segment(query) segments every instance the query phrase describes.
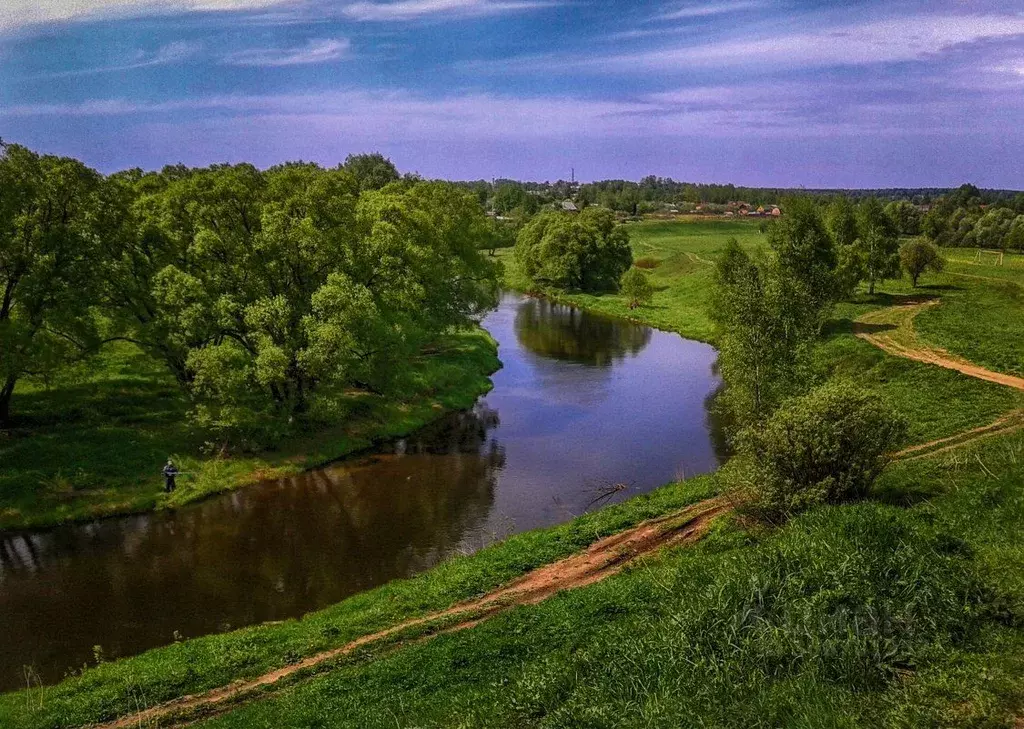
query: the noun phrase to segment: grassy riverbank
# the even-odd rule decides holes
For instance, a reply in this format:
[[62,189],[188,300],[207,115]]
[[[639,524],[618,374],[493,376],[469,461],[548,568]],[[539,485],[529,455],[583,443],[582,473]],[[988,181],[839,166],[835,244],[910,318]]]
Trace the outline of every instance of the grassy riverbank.
[[[73,380],[49,384],[28,382],[14,394],[20,421],[0,443],[0,529],[34,526],[177,506],[263,479],[291,474],[365,448],[378,441],[407,434],[446,412],[466,408],[491,387],[489,376],[500,367],[493,339],[482,330],[455,334],[438,343],[437,352],[420,358],[400,399],[361,394],[347,395],[338,399],[337,425],[294,436],[271,452],[222,458],[198,456],[203,449],[202,437],[187,426],[187,403],[165,370],[129,344],[110,346],[88,371],[77,371]],[[184,473],[176,493],[163,494],[160,469],[170,454]]]
[[[978,441],[929,458],[901,461],[886,471],[869,500],[855,505],[818,508],[773,531],[724,516],[702,543],[665,552],[598,584],[502,613],[469,630],[414,640],[444,630],[444,623],[414,628],[326,664],[198,725],[214,727],[679,727],[683,726],[944,727],[1010,726],[1024,704],[1024,449],[1021,431]],[[519,535],[475,555],[451,561],[424,575],[362,594],[301,620],[199,638],[91,669],[59,686],[0,696],[0,724],[37,729],[94,723],[164,701],[258,675],[400,622],[471,598],[649,517],[671,512],[721,490],[717,474],[664,488],[554,528]],[[959,276],[953,266],[946,276],[927,276],[916,293],[904,282],[888,282],[877,294],[839,307],[817,354],[818,376],[847,375],[890,401],[911,422],[911,442],[920,443],[968,431],[1024,406],[1020,392],[921,362],[894,357],[854,335],[855,318],[922,293],[942,298],[923,315],[916,336],[929,345],[956,341],[962,358],[1011,363],[1024,323],[1008,298],[992,310],[975,308],[991,282]],[[650,271],[658,289],[652,306],[629,312],[621,296],[564,297],[580,305],[648,322],[696,338],[711,337],[703,307],[713,258],[730,235],[752,248],[761,244],[756,224],[737,222],[634,225],[635,253],[662,261]],[[1006,329],[1016,340],[993,342],[987,333]],[[976,342],[962,331],[967,321],[984,333]]]

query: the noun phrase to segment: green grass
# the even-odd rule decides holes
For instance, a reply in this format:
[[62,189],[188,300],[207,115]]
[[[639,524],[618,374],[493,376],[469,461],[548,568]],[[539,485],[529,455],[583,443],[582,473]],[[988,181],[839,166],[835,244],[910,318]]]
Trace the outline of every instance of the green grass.
[[[901,464],[885,475],[873,500],[852,506],[818,508],[774,532],[752,533],[735,524],[724,524],[698,547],[673,550],[602,583],[496,617],[478,627],[394,651],[353,658],[330,671],[199,725],[212,728],[475,727],[753,727],[1006,726],[1024,699],[1024,635],[1018,617],[1024,595],[1024,548],[1017,537],[1024,526],[1024,442],[1019,437],[990,442],[958,459]],[[911,509],[889,505],[917,501]],[[26,722],[25,727],[58,725]]]
[[652,517],[669,513],[714,494],[718,486],[714,477],[704,477],[682,484],[674,484],[623,503],[581,517],[557,527],[520,534],[469,557],[455,558],[416,578],[398,581],[353,597],[304,618],[193,639],[115,662],[102,664],[56,686],[0,695],[0,727],[66,727],[105,720],[139,707],[218,686],[294,662],[304,656],[344,644],[357,637],[482,594],[531,569],[566,556],[605,536]]
[[[1024,707],[1024,492],[1024,434],[987,439],[945,455],[893,465],[864,504],[815,509],[777,530],[763,530],[732,519],[722,520],[702,544],[665,553],[604,582],[500,615],[473,629],[392,650],[390,646],[354,655],[316,675],[200,725],[223,728],[354,727],[986,727],[1009,726]],[[94,668],[55,687],[0,696],[0,724],[35,729],[74,726],[254,675],[406,619],[476,596],[534,567],[570,554],[599,537],[719,491],[718,475],[670,486],[554,528],[519,535],[471,557],[455,559],[423,575],[364,593],[306,618],[193,640]],[[847,376],[879,393],[908,418],[914,443],[939,438],[987,423],[1024,403],[1020,393],[925,364],[895,358],[853,336],[853,319],[916,292],[898,280],[838,307],[816,356],[817,377]],[[712,259],[731,235],[752,249],[762,245],[756,223],[724,222],[642,223],[632,227],[636,256],[648,258],[657,292],[653,306],[629,312],[619,296],[564,296],[573,303],[639,320],[695,338],[712,338],[704,309]],[[942,296],[943,303],[921,315],[920,338],[979,362],[998,362],[1017,345],[993,343],[993,333],[1024,334],[1019,302],[998,283],[958,276],[926,276],[919,292]],[[985,333],[967,339],[964,327]]]
[[916,330],[929,342],[992,370],[1024,377],[1024,323],[1021,316],[1024,311],[1024,288],[1016,284],[948,276],[949,288],[941,292],[942,303],[921,313],[915,321]]
[[[26,382],[17,389],[12,407],[18,418],[15,428],[0,441],[0,529],[41,525],[176,506],[259,480],[300,471],[367,447],[383,439],[405,435],[450,410],[466,408],[491,387],[488,376],[499,367],[494,340],[481,330],[456,334],[439,343],[439,353],[420,358],[404,397],[387,399],[368,395],[351,395],[338,404],[338,425],[299,434],[269,452],[224,458],[202,457],[202,435],[190,430],[186,416],[187,404],[174,382],[159,365],[128,344],[116,344],[72,379],[55,383]],[[182,471],[192,475],[179,478],[177,491],[170,495],[163,494],[160,468],[171,454]]]
[[[675,331],[688,338],[706,342],[713,341],[713,327],[705,309],[713,272],[713,261],[728,239],[734,237],[747,249],[754,250],[764,245],[765,236],[759,232],[760,221],[723,221],[646,221],[627,225],[635,259],[646,259],[656,266],[646,269],[655,291],[652,303],[639,309],[629,310],[627,297],[614,293],[603,294],[573,293],[545,290],[545,294],[558,300],[595,311],[649,324],[666,331]],[[506,279],[513,288],[524,290],[530,288],[516,269],[511,248],[499,252],[506,266]]]

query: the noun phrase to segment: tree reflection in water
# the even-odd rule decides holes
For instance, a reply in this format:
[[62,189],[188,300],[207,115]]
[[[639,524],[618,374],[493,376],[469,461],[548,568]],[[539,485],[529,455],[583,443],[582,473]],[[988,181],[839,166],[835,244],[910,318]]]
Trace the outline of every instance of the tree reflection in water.
[[521,302],[516,312],[515,329],[518,341],[527,350],[543,357],[574,362],[591,366],[607,367],[630,356],[636,356],[650,343],[652,335],[651,328],[600,316],[543,299],[531,298]]
[[[45,681],[59,680],[67,669],[90,661],[93,645],[101,644],[107,657],[132,654],[172,641],[175,634],[194,636],[258,622],[296,616],[377,585],[427,569],[475,540],[475,531],[486,522],[493,505],[498,472],[505,466],[505,452],[487,433],[498,425],[497,412],[481,406],[470,412],[453,414],[407,442],[403,453],[382,453],[239,491],[172,513],[145,515],[0,538],[0,624],[5,626],[4,651],[0,651],[0,690],[19,686],[24,665],[33,665]],[[54,616],[66,616],[55,631]]]

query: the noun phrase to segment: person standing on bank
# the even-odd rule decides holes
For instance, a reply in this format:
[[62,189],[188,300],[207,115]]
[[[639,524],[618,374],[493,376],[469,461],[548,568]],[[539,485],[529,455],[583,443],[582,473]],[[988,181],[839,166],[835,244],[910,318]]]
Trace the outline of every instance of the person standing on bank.
[[174,491],[176,487],[176,477],[179,473],[172,460],[168,459],[167,463],[163,469],[163,473],[165,480],[165,492],[170,493]]

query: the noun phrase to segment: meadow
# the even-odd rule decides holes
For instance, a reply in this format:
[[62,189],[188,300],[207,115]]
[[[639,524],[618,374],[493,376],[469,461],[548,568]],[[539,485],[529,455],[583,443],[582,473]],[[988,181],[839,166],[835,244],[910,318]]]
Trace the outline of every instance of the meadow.
[[[446,634],[444,621],[412,628],[301,673],[213,716],[191,716],[203,727],[779,727],[1010,727],[1024,706],[1024,476],[1024,434],[1008,431],[926,457],[901,459],[888,469],[864,503],[816,508],[776,529],[727,515],[696,545],[671,548],[597,584],[501,612],[470,629]],[[554,528],[521,534],[470,557],[457,558],[415,579],[395,582],[299,620],[191,640],[118,662],[101,664],[55,686],[0,696],[0,724],[37,729],[78,726],[104,721],[174,698],[250,678],[405,620],[475,597],[623,529],[722,492],[722,477],[714,474],[675,484]],[[855,335],[856,319],[925,296],[941,301],[917,316],[912,337],[998,371],[1017,372],[1024,317],[1008,284],[959,274],[978,269],[954,251],[944,274],[926,274],[918,288],[894,280],[837,308],[815,357],[817,378],[848,377],[889,401],[910,423],[909,445],[954,436],[1024,407],[1024,393],[925,363],[892,356]],[[631,310],[620,295],[560,297],[582,306],[643,321],[698,339],[714,339],[705,308],[714,257],[730,236],[752,251],[764,244],[756,223],[745,220],[631,224],[634,255],[649,271],[656,290],[652,305]],[[509,282],[517,281],[511,258],[504,252]],[[1016,268],[1007,267],[997,278],[1014,279]]]

